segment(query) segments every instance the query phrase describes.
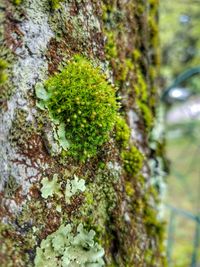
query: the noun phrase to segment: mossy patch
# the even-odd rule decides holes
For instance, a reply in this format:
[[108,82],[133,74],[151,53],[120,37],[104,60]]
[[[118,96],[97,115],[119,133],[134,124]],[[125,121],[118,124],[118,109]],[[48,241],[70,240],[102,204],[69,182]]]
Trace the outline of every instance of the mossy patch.
[[115,138],[121,148],[126,148],[128,145],[130,137],[130,129],[126,122],[124,118],[120,116],[118,116],[116,121],[115,130],[116,130],[115,134]]
[[144,156],[143,155],[136,147],[132,145],[129,150],[124,150],[121,154],[121,156],[123,160],[124,168],[127,173],[131,175],[137,175],[141,169],[142,168]]
[[19,5],[24,1],[22,0],[13,0],[13,4],[18,5]]
[[107,141],[116,121],[118,105],[116,101],[115,90],[111,84],[106,79],[98,67],[94,67],[90,61],[82,56],[76,55],[60,73],[53,76],[48,79],[43,87],[36,87],[36,94],[40,101],[39,106],[48,109],[50,116],[54,123],[58,125],[58,131],[61,124],[62,126],[62,141],[68,142],[68,149],[66,154],[82,160],[95,155],[101,145]]
[[138,100],[137,103],[137,104],[142,115],[145,127],[146,132],[147,132],[152,128],[153,124],[153,115],[151,110],[146,103]]
[[[60,3],[64,1],[62,0],[49,0],[49,3],[52,9],[55,10],[53,9],[58,9],[60,7]],[[19,1],[21,0],[17,0]]]
[[2,59],[0,59],[0,85],[4,83],[7,79],[6,69],[8,66],[8,65],[7,61],[6,61]]

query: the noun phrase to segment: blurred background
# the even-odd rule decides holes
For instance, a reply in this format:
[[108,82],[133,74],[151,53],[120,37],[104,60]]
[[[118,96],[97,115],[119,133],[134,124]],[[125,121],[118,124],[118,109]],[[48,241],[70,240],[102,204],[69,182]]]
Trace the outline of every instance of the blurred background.
[[160,85],[162,92],[162,109],[164,109],[164,118],[166,129],[166,141],[167,167],[168,173],[166,177],[168,186],[165,195],[165,215],[168,223],[167,252],[169,267],[195,267],[200,266],[200,0],[180,0],[172,1],[160,0],[160,12],[159,16],[160,22],[161,67]]

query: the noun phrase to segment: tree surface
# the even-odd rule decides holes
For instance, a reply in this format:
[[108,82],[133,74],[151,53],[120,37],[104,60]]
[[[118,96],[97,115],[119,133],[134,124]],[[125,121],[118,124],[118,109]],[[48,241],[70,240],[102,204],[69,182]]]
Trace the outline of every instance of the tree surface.
[[163,146],[155,126],[155,111],[157,100],[156,78],[159,64],[157,18],[158,1],[154,0],[113,1],[55,0],[0,0],[1,17],[0,69],[1,111],[0,204],[0,267],[34,266],[38,267],[75,266],[115,266],[126,267],[165,266],[163,242],[164,228],[159,216],[160,186],[159,181],[162,177],[162,166]]

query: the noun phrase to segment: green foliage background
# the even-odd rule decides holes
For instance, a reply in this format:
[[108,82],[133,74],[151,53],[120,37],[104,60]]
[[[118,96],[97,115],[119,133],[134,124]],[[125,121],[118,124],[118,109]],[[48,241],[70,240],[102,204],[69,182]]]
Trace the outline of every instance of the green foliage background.
[[[161,73],[167,80],[167,85],[179,74],[183,71],[191,67],[199,65],[200,59],[200,40],[199,36],[200,22],[199,18],[200,16],[199,1],[179,1],[170,1],[160,0],[160,41],[162,54],[162,58]],[[193,78],[191,82],[192,82],[193,86],[196,86],[197,80]]]

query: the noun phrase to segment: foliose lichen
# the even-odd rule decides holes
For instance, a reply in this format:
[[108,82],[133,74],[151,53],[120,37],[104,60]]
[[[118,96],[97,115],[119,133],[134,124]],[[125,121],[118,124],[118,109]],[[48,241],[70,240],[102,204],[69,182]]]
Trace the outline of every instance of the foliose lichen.
[[41,182],[42,184],[41,192],[42,197],[46,199],[47,198],[50,196],[51,198],[54,194],[58,194],[56,195],[60,196],[60,192],[61,186],[58,182],[58,178],[56,174],[53,177],[53,179],[51,181],[46,177],[43,178]]
[[70,198],[78,192],[84,192],[85,190],[85,180],[81,179],[79,180],[77,176],[75,175],[74,174],[74,179],[72,180],[68,180],[66,185],[65,192],[65,197],[66,203],[70,203]]
[[91,230],[89,232],[84,228],[82,224],[79,224],[77,228],[77,233],[73,234],[72,230],[72,226],[69,224],[66,225],[62,224],[58,229],[58,230],[51,234],[45,239],[41,241],[40,247],[37,247],[36,252],[36,256],[34,262],[36,267],[47,267],[45,266],[53,267],[57,266],[66,267],[100,267],[104,266],[103,256],[104,254],[104,250],[98,243],[94,241],[95,231]]
[[[85,181],[84,179],[80,179],[75,175],[74,174],[74,179],[68,179],[64,187],[63,182],[59,182],[58,179],[58,175],[56,174],[54,174],[52,180],[50,180],[46,177],[43,178],[41,182],[42,185],[41,192],[42,197],[46,199],[49,197],[54,197],[52,196],[57,195],[59,199],[60,198],[64,196],[65,196],[65,200],[67,204],[70,204],[70,201],[71,197],[75,195],[79,192],[84,192],[85,190]],[[64,195],[62,192],[62,187],[65,188]]]
[[56,125],[62,125],[62,141],[64,140],[65,144],[64,148],[67,152],[66,154],[79,159],[83,160],[96,154],[99,147],[108,140],[109,134],[113,128],[116,120],[118,106],[115,95],[115,90],[111,84],[106,79],[98,67],[94,67],[90,61],[80,55],[76,55],[60,73],[49,78],[44,85],[44,87],[38,86],[36,88],[36,96],[40,99],[39,106],[41,108],[47,109],[51,118]]

